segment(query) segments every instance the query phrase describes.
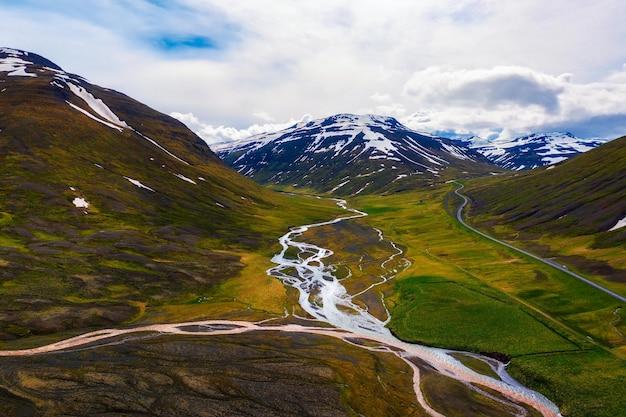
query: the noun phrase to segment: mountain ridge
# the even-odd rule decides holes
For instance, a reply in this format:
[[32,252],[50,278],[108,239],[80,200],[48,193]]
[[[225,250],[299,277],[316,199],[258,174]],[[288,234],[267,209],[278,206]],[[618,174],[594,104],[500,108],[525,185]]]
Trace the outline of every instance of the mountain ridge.
[[408,128],[393,118],[374,115],[337,114],[326,118],[300,123],[278,132],[256,135],[246,140],[212,145],[212,149],[231,166],[243,174],[261,183],[293,187],[311,188],[320,191],[342,195],[378,192],[397,191],[415,186],[427,186],[454,176],[483,175],[498,169],[484,157],[452,140],[419,133]]
[[[70,148],[78,144],[86,151],[83,157],[89,155],[98,156],[92,162],[94,167],[100,169],[107,168],[106,159],[115,156],[146,165],[160,163],[160,169],[150,171],[165,171],[192,185],[182,177],[192,179],[196,185],[201,182],[199,175],[185,172],[193,167],[217,171],[225,175],[230,175],[225,166],[203,141],[177,120],[153,110],[123,94],[91,84],[80,77],[65,72],[58,67],[42,67],[38,64],[30,64],[24,60],[33,55],[25,52],[19,60],[19,67],[15,70],[15,49],[0,55],[3,61],[9,60],[13,68],[2,81],[3,114],[0,118],[0,128],[4,137],[2,146],[8,154],[21,154],[29,156],[35,151],[54,146],[65,150],[64,159],[71,159]],[[69,120],[76,120],[72,127],[74,131],[69,135],[47,134],[53,131],[61,131],[68,128]],[[141,154],[150,153],[150,157],[140,162],[131,150],[138,150]],[[133,171],[118,171],[120,179],[133,178]],[[98,132],[99,142],[95,145],[88,138],[93,135],[90,131]],[[135,179],[149,185],[151,180],[144,177]],[[238,191],[245,192],[245,188],[254,186],[250,183],[245,185]],[[218,203],[227,203],[218,197]],[[157,186],[153,183],[151,189],[156,190]],[[219,189],[212,184],[213,190]]]
[[460,141],[480,153],[499,166],[506,169],[518,171],[532,169],[544,166],[556,164],[576,155],[590,150],[607,142],[607,139],[589,138],[579,138],[568,132],[552,132],[550,133],[534,133],[509,139],[502,139],[490,141],[474,136]]

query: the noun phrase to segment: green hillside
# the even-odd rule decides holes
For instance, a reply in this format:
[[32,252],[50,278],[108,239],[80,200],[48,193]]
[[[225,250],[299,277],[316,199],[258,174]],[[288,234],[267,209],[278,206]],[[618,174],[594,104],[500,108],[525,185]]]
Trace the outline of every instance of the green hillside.
[[[40,64],[27,67],[37,77],[0,75],[0,243],[0,340],[8,341],[64,331],[132,322],[148,315],[157,307],[184,305],[200,300],[233,299],[232,291],[225,296],[218,287],[229,279],[236,280],[251,275],[263,281],[278,238],[290,224],[330,218],[338,211],[332,202],[298,199],[266,190],[225,166],[204,142],[180,123],[122,94],[90,84],[79,77]],[[285,297],[283,287],[277,280],[271,296]],[[104,106],[114,114],[107,119],[96,111]],[[244,310],[247,305],[234,304],[229,310]],[[122,123],[110,123],[117,117]],[[265,262],[255,264],[257,257]]]
[[626,283],[626,228],[611,230],[626,214],[626,137],[622,137],[564,162],[550,169],[544,169],[467,182],[467,194],[472,200],[469,218],[475,225],[503,238],[516,241],[546,256],[560,256],[564,263],[594,276],[600,277],[614,283]]

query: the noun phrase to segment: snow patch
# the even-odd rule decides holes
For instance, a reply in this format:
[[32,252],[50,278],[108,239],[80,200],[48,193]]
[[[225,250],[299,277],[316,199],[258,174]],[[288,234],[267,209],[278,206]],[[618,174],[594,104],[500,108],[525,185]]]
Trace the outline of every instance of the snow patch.
[[120,127],[116,125],[103,120],[93,115],[89,112],[73,104],[68,101],[65,102],[70,105],[73,108],[79,111],[94,120],[106,126],[119,131],[121,132],[124,130]]
[[5,47],[1,47],[0,49],[0,53],[3,53],[8,55],[19,56],[23,56],[21,55],[27,56],[29,52],[18,50],[13,48]]
[[101,99],[97,99],[83,87],[67,82],[68,86],[73,93],[87,103],[88,106],[97,114],[104,119],[115,125],[122,127],[130,127],[125,122],[119,119]]
[[84,208],[84,209],[88,208],[90,204],[83,198],[76,197],[75,199],[74,197],[73,204],[78,208]]
[[143,184],[139,181],[125,176],[123,177],[137,187],[146,189],[152,192],[155,192],[155,190]]
[[193,180],[191,179],[184,176],[185,175],[180,174],[176,173],[178,174],[173,174],[177,177],[183,180],[192,184],[198,184]]
[[63,89],[65,88],[64,86],[55,80],[51,82],[50,81],[50,85]]
[[332,189],[331,188],[331,193],[336,191],[338,189],[342,187],[350,182],[349,178],[348,180],[345,181],[336,186]]
[[131,131],[132,130],[151,143],[175,159],[187,165],[191,165],[189,163],[182,159],[166,149],[155,141],[138,131],[130,127]]
[[372,182],[369,182],[367,183],[354,194],[357,195],[359,194],[367,188],[371,183]]
[[553,157],[545,157],[541,159],[541,161],[547,164],[552,166],[569,158],[561,156],[555,156]]
[[624,217],[624,218],[618,221],[609,231],[614,231],[624,227],[626,227],[626,217]]
[[26,65],[32,65],[32,62],[26,61],[20,58],[16,57],[8,57],[0,60],[0,72],[8,72],[8,76],[36,77],[38,76],[33,73],[26,73]]
[[7,74],[8,76],[12,76],[31,77],[37,77],[37,75],[33,73],[27,73],[24,66],[14,71]]
[[471,158],[464,154],[462,150],[459,148],[455,146],[446,144],[447,143],[442,143],[442,147],[450,154],[458,159],[465,160],[472,160]]

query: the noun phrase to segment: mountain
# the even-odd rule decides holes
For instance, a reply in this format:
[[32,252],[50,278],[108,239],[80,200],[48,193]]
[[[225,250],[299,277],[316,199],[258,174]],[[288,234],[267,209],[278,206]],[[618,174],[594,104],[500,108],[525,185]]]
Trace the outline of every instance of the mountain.
[[[0,343],[0,416],[38,416],[89,415],[198,416],[202,415],[325,416],[365,415],[371,410],[382,416],[423,414],[414,392],[412,368],[356,335],[351,340],[297,331],[298,325],[311,326],[297,305],[298,293],[265,273],[272,264],[271,255],[280,251],[278,237],[287,233],[290,225],[309,224],[331,219],[340,211],[334,201],[289,196],[268,191],[226,166],[202,141],[179,122],[117,92],[93,84],[32,53],[4,48],[0,49]],[[360,252],[373,247],[377,254],[367,254],[366,263],[386,265],[398,254],[397,247],[382,239],[382,231],[356,225]],[[313,272],[334,269],[314,260],[317,246],[297,243],[284,257],[302,256],[303,267],[287,267],[283,274],[301,274],[304,283]],[[26,355],[22,349],[64,340],[80,334],[89,343],[55,353]],[[259,329],[236,335],[244,320]],[[140,326],[144,331],[116,336],[115,328],[131,331]],[[266,325],[278,324],[285,332],[261,330]],[[214,324],[192,324],[208,318],[217,319]],[[150,325],[165,322],[165,334]],[[318,260],[332,253],[321,247]],[[369,302],[359,303],[358,309],[366,313]],[[313,292],[311,302],[322,302]],[[381,298],[379,312],[385,314]]]
[[394,118],[371,115],[338,114],[327,118],[300,123],[278,132],[256,135],[246,140],[213,145],[212,149],[227,163],[241,173],[260,183],[327,192],[341,195],[393,191],[428,185],[453,178],[484,175],[494,171],[501,171],[480,154],[452,140],[422,134],[405,127]]
[[287,225],[273,224],[277,212],[286,211],[295,203],[265,189],[225,165],[203,141],[178,121],[154,110],[121,93],[92,84],[83,78],[66,72],[50,61],[36,54],[7,48],[0,48],[0,234],[0,341],[72,329],[115,324],[137,319],[147,307],[176,300],[193,300],[226,279],[237,276],[243,267],[239,252],[270,247]]
[[[120,93],[91,84],[82,77],[65,72],[58,66],[37,54],[6,48],[0,48],[0,239],[0,260],[4,285],[13,286],[13,291],[2,291],[0,341],[76,328],[122,323],[138,315],[137,305],[194,291],[193,287],[218,282],[220,274],[231,277],[242,267],[237,257],[196,246],[210,238],[241,242],[259,240],[242,225],[241,219],[253,215],[250,208],[263,194],[256,185],[232,172],[205,144],[182,124]],[[206,257],[207,263],[192,264],[185,259],[193,254]],[[30,315],[18,314],[24,310],[31,311]]]
[[604,139],[588,139],[576,137],[570,133],[555,132],[553,133],[538,133],[506,140],[489,141],[475,136],[462,141],[465,145],[483,155],[498,166],[510,170],[520,171],[558,163],[578,154],[588,151],[606,142]]
[[[151,217],[150,222],[165,225],[178,222],[172,216],[184,218],[201,210],[206,215],[194,220],[194,224],[213,234],[236,239],[237,233],[234,228],[240,213],[251,212],[247,208],[267,194],[253,183],[234,173],[214,154],[204,142],[178,121],[154,110],[120,93],[91,84],[82,77],[67,73],[46,59],[35,54],[2,47],[0,54],[0,155],[2,159],[3,191],[11,193],[15,198],[5,204],[22,217],[46,215],[34,202],[42,200],[44,207],[51,206],[58,212],[78,219],[94,221],[95,215]],[[81,207],[71,203],[76,199],[84,200]],[[224,219],[218,225],[213,220],[216,216]],[[249,233],[241,229],[240,237]],[[26,196],[32,200],[26,205]]]
[[[307,333],[314,324],[298,304],[298,289],[288,289],[266,273],[272,255],[292,236],[292,246],[281,253],[284,276],[301,277],[300,288],[311,278],[309,305],[323,307],[321,282],[327,279],[341,303],[333,304],[409,324],[420,322],[420,311],[404,320],[395,307],[419,292],[420,305],[434,314],[425,324],[439,326],[433,334],[452,334],[449,323],[463,323],[469,309],[480,327],[467,333],[469,346],[475,333],[493,335],[487,346],[523,345],[521,360],[555,358],[561,364],[555,369],[543,363],[527,372],[528,378],[552,393],[587,380],[604,384],[563,393],[573,405],[619,404],[623,364],[609,362],[582,343],[580,356],[568,347],[564,354],[588,373],[569,377],[569,362],[555,349],[570,342],[545,342],[530,330],[532,340],[502,337],[501,324],[513,331],[538,328],[556,338],[583,337],[561,336],[578,322],[569,320],[564,330],[511,305],[516,301],[482,282],[482,271],[497,268],[496,280],[508,287],[509,275],[499,273],[516,266],[506,258],[477,258],[501,260],[476,267],[471,251],[480,251],[475,241],[456,230],[439,200],[447,190],[369,198],[378,213],[398,211],[377,230],[363,223],[331,223],[321,232],[290,226],[330,220],[339,211],[333,202],[269,192],[228,167],[182,124],[118,92],[99,87],[35,54],[1,47],[0,52],[0,348],[0,416],[111,415],[171,416],[230,415],[310,416],[463,414],[466,409],[481,415],[535,414],[522,402],[531,397],[515,385],[504,396],[489,387],[503,386],[493,373],[491,360],[484,362],[456,351],[454,363],[466,362],[476,373],[458,368],[463,376],[494,375],[493,385],[453,380],[454,372],[439,373],[439,359],[411,358],[411,366],[388,352],[400,348],[323,326],[322,334]],[[462,168],[449,153],[421,152],[448,169],[428,171],[435,182]],[[327,273],[332,272],[357,292],[353,299]],[[401,246],[383,238],[383,229],[405,237]],[[524,319],[482,321],[496,311]],[[323,246],[332,242],[335,253],[308,243],[311,232]],[[419,397],[412,391],[418,368],[421,375]],[[400,279],[408,297],[393,297]],[[51,342],[62,342],[55,345],[63,350],[44,353]],[[609,324],[612,309],[596,319]],[[393,227],[398,221],[412,223],[395,232]],[[622,415],[610,406],[604,415]],[[34,355],[22,350],[42,346]],[[589,327],[588,315],[577,319]],[[552,291],[549,299],[562,298]],[[72,340],[86,343],[71,347]]]
[[[626,247],[626,146],[626,136],[611,141],[587,152],[577,155],[558,165],[469,183],[467,193],[472,200],[470,215],[477,225],[488,229],[497,224],[511,226],[518,241],[527,240],[540,251],[547,249],[547,240],[553,238],[561,242],[552,248],[553,252],[558,252],[558,245],[565,247],[564,238],[569,246],[589,241],[587,249],[578,251],[577,256],[591,256],[591,249]],[[600,262],[578,262],[573,257],[569,263],[580,264],[580,268],[591,268],[592,272],[611,277],[621,277],[622,282],[626,272],[626,264],[612,261],[612,265]]]

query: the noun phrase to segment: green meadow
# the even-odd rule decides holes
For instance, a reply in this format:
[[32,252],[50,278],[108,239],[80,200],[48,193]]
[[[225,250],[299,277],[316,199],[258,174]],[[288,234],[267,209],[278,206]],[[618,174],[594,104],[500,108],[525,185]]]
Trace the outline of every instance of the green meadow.
[[[267,192],[263,204],[249,204],[246,215],[227,224],[238,238],[231,239],[220,231],[191,227],[196,219],[187,217],[177,220],[176,226],[155,224],[137,219],[127,213],[116,213],[81,215],[70,225],[64,220],[68,213],[44,212],[47,217],[33,221],[34,226],[18,216],[2,215],[0,222],[5,229],[0,230],[1,303],[5,313],[0,328],[0,345],[4,349],[38,345],[43,340],[58,340],[82,330],[161,321],[180,321],[205,318],[261,319],[283,314],[286,305],[287,291],[280,281],[267,276],[265,271],[272,266],[271,257],[281,249],[277,239],[293,225],[323,221],[344,213],[333,201]],[[14,206],[46,204],[38,193],[0,202],[0,207],[9,203]],[[207,223],[213,219],[198,219]]]
[[[505,352],[510,356],[539,353],[550,351],[568,351],[577,349],[576,345],[554,330],[539,317],[535,317],[518,303],[477,288],[468,287],[439,277],[417,276],[397,281],[395,287],[400,301],[393,311],[392,328],[406,338],[428,345],[479,352]],[[442,326],[443,322],[450,326]]]
[[[396,277],[355,299],[380,318],[386,318],[386,306],[391,314],[390,328],[400,339],[441,347],[483,353],[510,360],[509,371],[515,378],[550,397],[567,416],[600,417],[626,414],[626,339],[626,327],[616,300],[543,264],[516,254],[461,227],[451,215],[459,201],[451,194],[452,184],[383,196],[371,195],[351,199],[350,205],[368,213],[367,217],[307,231],[303,238],[335,251],[329,260],[350,293],[356,293],[379,281],[381,273]],[[292,226],[332,219],[345,213],[331,200],[267,193],[262,203],[246,203],[243,219],[229,218],[225,229],[202,233],[190,226],[197,220],[203,224],[213,220],[179,215],[162,219],[164,224],[178,224],[175,228],[147,222],[131,210],[125,213],[108,212],[76,217],[76,228],[65,227],[66,211],[52,211],[32,228],[31,238],[14,232],[28,224],[0,209],[0,226],[12,229],[13,233],[0,233],[0,264],[6,272],[0,290],[7,312],[29,311],[25,314],[9,313],[2,329],[4,349],[39,345],[83,332],[87,329],[155,322],[175,322],[211,318],[258,320],[281,317],[285,311],[305,315],[298,307],[296,292],[266,274],[272,256],[281,249],[276,239]],[[374,227],[404,250],[409,263],[398,257],[384,268],[380,264],[396,251],[388,242],[380,241]],[[342,392],[345,400],[367,397],[370,387],[354,381]],[[40,193],[26,193],[22,199],[11,202],[34,208],[45,203]],[[428,384],[457,392],[451,381]],[[388,364],[379,364],[379,371],[391,372]],[[434,399],[442,393],[436,390],[428,394]],[[238,238],[223,238],[229,230]],[[435,374],[424,379],[434,381]]]
[[626,326],[620,318],[619,302],[603,293],[548,266],[504,248],[465,229],[452,217],[459,200],[450,193],[456,186],[446,184],[427,190],[384,196],[365,196],[353,199],[350,204],[370,215],[359,221],[381,229],[387,238],[405,248],[411,265],[397,276],[383,292],[392,316],[389,326],[396,335],[402,339],[434,346],[484,353],[510,359],[509,370],[514,377],[551,398],[567,416],[607,416],[626,415]]

